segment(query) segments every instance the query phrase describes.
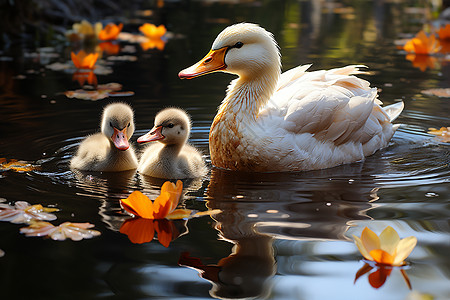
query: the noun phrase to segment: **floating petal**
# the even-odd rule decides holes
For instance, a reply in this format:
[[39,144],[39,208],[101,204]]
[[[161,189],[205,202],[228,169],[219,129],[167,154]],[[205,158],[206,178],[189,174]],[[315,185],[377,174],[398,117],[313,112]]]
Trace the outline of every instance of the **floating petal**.
[[141,216],[139,217],[150,219],[154,219],[154,206],[151,200],[140,191],[134,191],[129,197],[125,199],[121,199],[121,204],[124,209],[130,213],[136,216]]
[[37,237],[35,236],[47,236],[55,240],[61,241],[69,238],[75,241],[79,241],[83,239],[88,239],[97,236],[101,234],[99,231],[91,229],[94,225],[89,223],[76,223],[66,222],[57,226],[52,225],[51,223],[40,221],[35,221],[37,222],[32,222],[30,226],[19,229],[21,230],[19,231],[27,236]]
[[0,221],[8,221],[12,223],[18,224],[23,223],[28,223],[33,220],[50,221],[55,220],[57,217],[52,213],[59,210],[55,208],[45,208],[39,204],[35,205],[31,205],[24,201],[17,201],[14,206],[8,205],[9,204],[0,203]]

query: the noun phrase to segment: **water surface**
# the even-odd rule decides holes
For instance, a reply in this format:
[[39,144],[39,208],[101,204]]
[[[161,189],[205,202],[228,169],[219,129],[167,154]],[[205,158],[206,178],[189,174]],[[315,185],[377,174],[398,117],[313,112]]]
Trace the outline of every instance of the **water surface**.
[[[12,203],[20,200],[59,208],[57,224],[64,221],[92,223],[103,235],[90,240],[58,242],[41,238],[28,238],[18,233],[20,225],[0,223],[0,248],[6,253],[0,260],[0,283],[2,299],[164,299],[254,298],[259,299],[405,299],[411,293],[398,269],[394,269],[384,285],[377,290],[371,286],[366,275],[354,282],[356,272],[365,264],[352,240],[352,234],[359,235],[366,225],[379,234],[386,226],[393,226],[401,237],[416,236],[419,243],[408,259],[410,263],[406,270],[414,292],[430,294],[436,299],[450,299],[450,270],[448,254],[450,250],[449,205],[450,153],[448,144],[437,141],[427,133],[429,127],[449,126],[449,99],[422,94],[423,89],[450,87],[450,64],[444,60],[435,68],[422,71],[414,66],[395,45],[396,40],[419,31],[425,18],[419,13],[412,14],[406,1],[351,1],[348,7],[339,2],[299,1],[243,1],[239,3],[195,1],[189,3],[173,1],[144,21],[163,23],[172,34],[163,51],[153,50],[144,51],[135,44],[137,61],[123,62],[102,62],[114,69],[112,74],[98,76],[99,83],[118,82],[135,96],[89,101],[66,98],[61,92],[79,87],[70,74],[46,69],[48,63],[69,60],[70,45],[60,44],[51,50],[57,56],[49,58],[30,56],[38,51],[32,43],[13,44],[1,53],[0,123],[2,130],[0,157],[25,160],[40,166],[36,171],[20,173],[9,171],[0,173],[0,196]],[[312,70],[337,67],[349,64],[363,64],[369,67],[370,75],[362,75],[380,90],[380,99],[387,105],[401,100],[405,102],[405,110],[396,122],[404,124],[396,133],[389,146],[361,162],[324,170],[306,172],[261,174],[226,171],[210,167],[208,144],[209,127],[228,83],[233,77],[223,73],[187,81],[178,80],[177,73],[205,55],[216,35],[227,25],[243,21],[257,22],[273,33],[281,46],[283,70],[313,62]],[[73,172],[67,166],[82,138],[97,131],[102,107],[116,100],[127,102],[134,107],[137,129],[132,141],[152,127],[154,115],[165,106],[180,106],[192,115],[193,127],[190,142],[203,152],[211,170],[204,178],[185,182],[184,207],[198,210],[219,209],[223,212],[215,216],[175,221],[178,237],[166,248],[156,240],[143,244],[134,244],[118,229],[128,217],[121,209],[118,201],[137,189],[155,199],[163,181],[128,172],[113,174],[89,172]],[[137,32],[137,26],[131,17],[124,30]]]

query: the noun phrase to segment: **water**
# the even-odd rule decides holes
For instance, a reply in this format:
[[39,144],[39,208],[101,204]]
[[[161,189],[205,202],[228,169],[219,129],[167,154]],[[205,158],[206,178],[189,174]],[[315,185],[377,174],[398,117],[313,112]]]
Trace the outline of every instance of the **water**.
[[[354,1],[345,7],[338,2],[252,1],[239,4],[195,2],[189,3],[171,2],[147,19],[125,21],[125,31],[137,31],[139,21],[163,22],[172,34],[163,51],[154,50],[144,51],[135,43],[135,62],[99,62],[113,68],[113,74],[98,76],[99,83],[120,82],[124,90],[135,92],[134,96],[92,101],[69,99],[60,93],[78,88],[71,74],[45,69],[47,63],[67,61],[70,49],[59,43],[50,51],[58,57],[35,57],[36,49],[26,43],[5,48],[1,62],[0,124],[2,129],[0,157],[25,160],[39,166],[35,171],[20,173],[9,171],[0,173],[0,196],[12,202],[21,200],[59,208],[57,224],[67,221],[92,223],[103,235],[90,240],[58,242],[41,238],[27,238],[19,233],[20,225],[0,222],[0,248],[6,253],[0,260],[0,289],[2,299],[44,298],[49,299],[208,299],[212,297],[286,299],[405,299],[412,292],[430,294],[436,299],[450,299],[450,273],[448,253],[450,249],[449,206],[450,154],[448,144],[438,142],[426,133],[430,127],[449,126],[449,99],[424,95],[421,90],[450,86],[450,66],[447,60],[424,72],[415,67],[394,44],[395,40],[415,33],[422,27],[423,15],[411,12],[407,3]],[[209,127],[231,76],[218,74],[187,81],[178,80],[177,73],[205,55],[217,33],[227,25],[245,20],[259,23],[274,34],[281,47],[284,69],[313,62],[312,69],[331,68],[348,64],[366,64],[372,74],[363,76],[380,89],[380,98],[386,105],[402,99],[406,108],[397,121],[403,124],[388,147],[361,162],[325,170],[298,173],[252,174],[213,169],[205,178],[185,182],[184,205],[192,210],[221,209],[219,215],[173,222],[178,236],[166,249],[158,240],[142,244],[134,244],[118,230],[128,217],[121,211],[118,200],[138,189],[155,198],[163,181],[144,177],[132,172],[109,174],[70,171],[67,164],[83,137],[97,131],[102,107],[113,100],[129,102],[134,107],[137,129],[132,141],[152,127],[155,113],[165,106],[180,106],[189,111],[194,122],[190,142],[203,151],[209,164],[208,137]],[[411,292],[398,269],[394,269],[384,285],[378,289],[372,288],[365,274],[354,283],[356,273],[364,264],[352,238],[352,234],[359,234],[366,225],[378,233],[387,226],[395,227],[401,237],[416,236],[419,243],[408,259],[409,265],[405,270],[412,284]]]

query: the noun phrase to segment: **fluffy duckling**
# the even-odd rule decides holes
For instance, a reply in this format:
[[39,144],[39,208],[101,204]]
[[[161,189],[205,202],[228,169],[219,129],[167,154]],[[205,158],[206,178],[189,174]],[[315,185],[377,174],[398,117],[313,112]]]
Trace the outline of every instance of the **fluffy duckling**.
[[145,149],[140,159],[138,170],[141,174],[148,175],[153,177],[169,179],[180,179],[200,177],[206,173],[206,167],[201,154],[193,147],[186,143],[190,134],[191,122],[190,118],[184,110],[176,108],[168,108],[159,112],[155,118],[155,126],[149,132],[138,139],[138,143],[142,143],[154,141],[160,142],[152,144]]
[[88,171],[123,171],[137,168],[138,162],[133,149],[128,142],[129,138],[133,135],[134,131],[133,111],[129,105],[122,103],[113,103],[106,106],[103,111],[101,126],[101,132],[86,137],[79,146],[75,156],[71,159],[70,167],[76,169]]

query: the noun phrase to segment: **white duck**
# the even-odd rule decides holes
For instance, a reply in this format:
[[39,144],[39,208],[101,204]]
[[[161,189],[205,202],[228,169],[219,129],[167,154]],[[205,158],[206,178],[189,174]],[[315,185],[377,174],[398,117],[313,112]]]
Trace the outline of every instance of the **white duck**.
[[159,143],[155,143],[148,146],[144,151],[140,159],[138,170],[141,174],[159,178],[172,179],[180,179],[200,177],[206,174],[207,170],[201,154],[193,147],[186,143],[190,134],[191,122],[190,118],[185,111],[177,108],[168,108],[161,111],[156,115],[154,123],[156,125],[148,133],[138,138],[137,142],[142,143],[154,141],[159,141]]
[[367,156],[386,146],[397,128],[390,123],[402,112],[403,102],[382,108],[377,97],[377,89],[370,87],[368,82],[352,75],[362,73],[358,66],[354,65],[336,69],[306,72],[310,65],[297,67],[281,74],[280,52],[272,34],[255,24],[241,23],[227,27],[217,37],[212,46],[212,50],[198,63],[180,72],[178,77],[189,79],[217,71],[235,74],[240,76],[229,84],[226,96],[219,108],[211,127],[209,139],[212,164],[218,167],[235,170],[268,172],[273,171],[294,171],[320,169],[363,160]]
[[81,143],[75,155],[70,162],[70,167],[76,169],[90,171],[122,171],[136,169],[138,164],[136,156],[132,147],[128,141],[134,132],[133,111],[129,105],[122,103],[114,103],[106,106],[103,111],[101,126],[101,132],[87,137]]

